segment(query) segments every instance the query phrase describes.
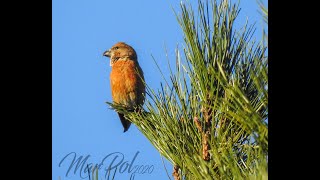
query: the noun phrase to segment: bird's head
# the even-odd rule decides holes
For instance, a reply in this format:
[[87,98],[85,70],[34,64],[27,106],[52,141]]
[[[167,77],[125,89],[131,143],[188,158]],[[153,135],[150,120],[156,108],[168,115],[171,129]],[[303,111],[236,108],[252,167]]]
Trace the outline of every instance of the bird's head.
[[120,60],[130,60],[137,61],[137,56],[135,50],[130,46],[123,42],[119,42],[114,45],[108,50],[103,53],[103,56],[109,57],[110,59],[110,66],[111,66],[116,62]]

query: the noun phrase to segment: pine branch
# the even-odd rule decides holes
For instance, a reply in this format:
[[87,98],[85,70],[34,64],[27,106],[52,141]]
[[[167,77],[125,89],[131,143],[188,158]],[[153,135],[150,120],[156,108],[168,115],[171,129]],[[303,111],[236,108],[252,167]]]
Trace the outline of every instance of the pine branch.
[[[126,118],[132,121],[158,151],[163,156],[174,165],[172,176],[176,179],[267,179],[268,133],[268,64],[265,46],[261,43],[256,43],[251,39],[255,32],[254,26],[246,25],[240,30],[234,29],[233,25],[239,13],[239,4],[232,4],[228,1],[224,0],[218,4],[216,0],[208,1],[199,0],[197,9],[198,15],[197,17],[190,4],[181,3],[181,14],[176,13],[177,19],[183,31],[185,43],[183,50],[176,49],[176,57],[175,70],[169,66],[170,74],[168,79],[161,71],[165,83],[160,85],[161,89],[155,90],[146,84],[147,90],[146,95],[145,110],[130,112],[119,105],[108,103],[111,107],[124,114]],[[184,53],[182,57],[180,51]]]

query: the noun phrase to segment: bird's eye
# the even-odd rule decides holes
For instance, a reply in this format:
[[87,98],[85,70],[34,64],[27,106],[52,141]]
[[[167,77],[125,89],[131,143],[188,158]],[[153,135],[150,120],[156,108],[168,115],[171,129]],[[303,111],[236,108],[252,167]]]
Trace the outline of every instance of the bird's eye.
[[120,48],[118,47],[113,48],[116,50]]

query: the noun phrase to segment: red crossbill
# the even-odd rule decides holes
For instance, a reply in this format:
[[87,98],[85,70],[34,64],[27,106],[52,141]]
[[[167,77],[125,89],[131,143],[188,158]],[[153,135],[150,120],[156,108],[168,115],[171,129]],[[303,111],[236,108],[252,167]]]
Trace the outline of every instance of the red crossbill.
[[[145,98],[145,88],[143,71],[139,65],[136,52],[132,47],[128,45],[123,42],[118,42],[108,50],[103,53],[103,55],[110,58],[110,65],[112,68],[110,75],[110,82],[113,102],[122,105],[129,111],[133,111],[133,110],[142,106],[144,102]],[[122,113],[118,113],[120,119],[123,126],[125,132],[130,128],[131,122],[126,119]]]

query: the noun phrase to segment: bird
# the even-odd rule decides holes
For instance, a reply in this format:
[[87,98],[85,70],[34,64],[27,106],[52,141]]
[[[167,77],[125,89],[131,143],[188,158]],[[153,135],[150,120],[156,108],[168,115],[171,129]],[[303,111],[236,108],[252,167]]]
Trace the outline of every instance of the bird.
[[[138,62],[136,51],[129,45],[124,42],[118,42],[102,54],[110,59],[110,64],[111,68],[110,77],[110,83],[113,103],[123,106],[126,110],[131,112],[135,111],[139,111],[143,105],[145,100],[145,92],[144,75],[142,70]],[[117,112],[125,132],[130,128],[131,122],[123,116],[124,114]]]

